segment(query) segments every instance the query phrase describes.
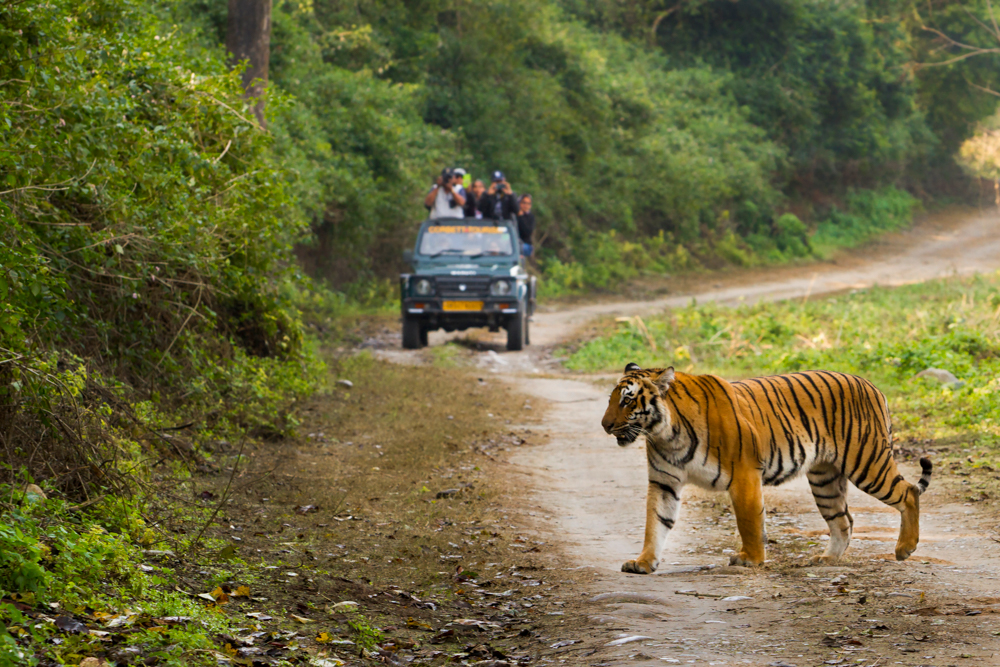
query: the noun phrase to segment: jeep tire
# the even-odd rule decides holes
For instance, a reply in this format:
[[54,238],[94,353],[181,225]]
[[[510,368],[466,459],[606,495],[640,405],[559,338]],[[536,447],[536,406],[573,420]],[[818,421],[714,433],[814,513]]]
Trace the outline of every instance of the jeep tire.
[[522,309],[508,321],[506,326],[507,332],[507,343],[506,347],[508,351],[521,351],[526,343],[527,331],[527,317]]
[[422,341],[421,330],[422,328],[418,319],[404,316],[403,320],[402,347],[405,349],[420,349]]

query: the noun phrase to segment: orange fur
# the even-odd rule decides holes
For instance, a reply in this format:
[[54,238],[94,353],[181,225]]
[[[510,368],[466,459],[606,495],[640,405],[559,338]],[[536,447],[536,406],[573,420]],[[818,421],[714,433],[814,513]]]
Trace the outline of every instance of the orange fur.
[[898,472],[892,456],[891,426],[884,396],[870,383],[858,377],[824,371],[813,371],[730,382],[716,376],[676,373],[672,368],[643,370],[631,363],[611,395],[602,425],[623,447],[643,435],[646,439],[650,479],[644,547],[639,557],[622,565],[624,571],[646,573],[655,571],[666,534],[673,528],[682,487],[688,483],[729,493],[743,546],[731,563],[756,566],[764,561],[766,540],[762,486],[782,483],[799,474],[807,474],[818,506],[830,528],[831,540],[826,553],[814,560],[832,562],[841,556],[850,540],[853,521],[846,505],[847,480],[903,514],[895,556],[902,561],[915,550],[919,537],[919,496],[929,483],[931,463],[922,459],[923,475],[918,485],[907,483]]

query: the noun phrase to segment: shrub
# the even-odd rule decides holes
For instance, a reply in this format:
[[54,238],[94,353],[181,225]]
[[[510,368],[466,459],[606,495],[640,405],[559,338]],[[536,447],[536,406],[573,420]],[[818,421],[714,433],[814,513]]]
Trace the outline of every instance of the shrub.
[[921,204],[908,193],[893,186],[876,190],[853,190],[847,195],[845,207],[831,211],[827,218],[820,222],[810,243],[819,256],[828,256],[834,249],[842,247],[850,248],[858,246],[878,234],[903,228],[911,222],[913,213]]
[[[130,403],[147,397],[211,427],[233,424],[276,431],[288,426],[287,406],[314,385],[317,366],[305,344],[299,316],[281,286],[297,279],[291,245],[307,231],[306,220],[290,195],[293,177],[274,159],[271,136],[259,129],[243,100],[239,73],[229,71],[220,52],[196,53],[185,35],[167,31],[137,0],[29,0],[0,10],[0,144],[0,403],[4,422],[0,440],[12,471],[26,465],[32,475],[55,476],[65,492],[86,496],[87,473],[72,482],[62,476],[69,468],[102,470],[104,488],[120,490],[112,471],[135,443],[115,430],[130,425]],[[279,114],[288,103],[276,92],[269,101]],[[46,471],[41,460],[66,462]]]

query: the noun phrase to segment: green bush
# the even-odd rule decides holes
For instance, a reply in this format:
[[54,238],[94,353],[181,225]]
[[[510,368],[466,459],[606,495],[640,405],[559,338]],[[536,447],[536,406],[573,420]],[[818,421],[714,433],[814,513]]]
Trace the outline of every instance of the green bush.
[[581,233],[571,246],[574,260],[565,262],[552,253],[544,253],[539,262],[544,274],[543,279],[538,283],[541,296],[551,297],[591,289],[613,289],[628,280],[644,274],[660,275],[698,268],[698,264],[684,246],[674,241],[671,235],[661,232],[653,237],[641,237],[636,241],[630,241],[614,231],[604,233]]
[[[52,354],[73,365],[82,362],[93,372],[171,404],[174,396],[186,397],[177,407],[191,417],[209,421],[248,398],[261,415],[278,415],[271,426],[281,428],[288,399],[307,392],[316,375],[313,358],[304,346],[302,323],[280,286],[297,278],[291,247],[309,228],[294,196],[296,178],[275,159],[272,137],[258,128],[243,98],[238,73],[229,71],[218,52],[195,52],[182,32],[168,30],[134,0],[30,1],[6,6],[0,15],[0,145],[0,358],[41,370],[21,373],[12,386],[0,382],[8,399],[54,373],[41,368]],[[268,101],[277,116],[290,107],[277,90]]]
[[913,214],[921,205],[910,193],[892,187],[875,190],[854,190],[848,193],[843,209],[833,209],[828,216],[819,223],[810,243],[820,257],[828,256],[834,249],[856,247],[878,234],[901,229],[911,223]]
[[[185,629],[174,628],[168,633],[131,634],[130,642],[146,647],[145,655],[155,655],[166,665],[215,664],[215,659],[205,649],[213,648],[212,635],[224,630],[228,622],[224,616],[194,603],[155,574],[142,571],[143,556],[136,542],[144,524],[135,507],[116,499],[105,499],[84,512],[71,510],[63,501],[49,499],[7,506],[0,521],[0,597],[35,606],[57,603],[61,614],[76,615],[186,616],[195,620]],[[23,616],[12,604],[0,604],[0,664],[35,665],[44,657],[52,664],[76,664],[80,659],[80,648],[90,654],[94,649],[65,636],[58,642],[45,641],[55,632],[55,627]],[[7,499],[21,495],[9,487],[0,487],[0,493]],[[191,647],[206,655],[202,659],[189,651]]]

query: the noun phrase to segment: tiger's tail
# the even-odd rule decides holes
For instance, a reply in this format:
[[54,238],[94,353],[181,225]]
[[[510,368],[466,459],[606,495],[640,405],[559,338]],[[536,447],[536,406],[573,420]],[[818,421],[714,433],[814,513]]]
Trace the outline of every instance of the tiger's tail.
[[919,460],[922,471],[922,475],[916,485],[919,494],[922,494],[929,486],[933,468],[933,464],[928,458],[924,457]]

